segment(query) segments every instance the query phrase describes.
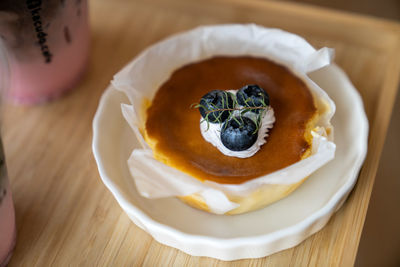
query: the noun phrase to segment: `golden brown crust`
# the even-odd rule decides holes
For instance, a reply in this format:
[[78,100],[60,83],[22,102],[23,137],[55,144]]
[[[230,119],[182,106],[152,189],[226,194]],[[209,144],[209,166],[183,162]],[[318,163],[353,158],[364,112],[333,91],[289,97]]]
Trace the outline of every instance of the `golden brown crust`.
[[[292,184],[271,184],[263,185],[251,194],[244,196],[239,196],[227,195],[230,201],[240,205],[238,207],[226,213],[229,215],[239,214],[262,208],[287,196],[305,181],[309,177],[306,177],[299,182]],[[313,137],[311,133],[315,128],[319,120],[321,115],[327,111],[327,106],[320,103],[316,103],[315,98],[316,96],[309,92],[311,95],[311,102],[308,103],[313,106],[313,112],[303,124],[302,140],[306,144],[302,152],[297,160],[305,159],[311,155]],[[156,158],[166,164],[177,168],[192,175],[199,180],[205,180],[178,166],[162,153],[157,152],[157,139],[151,138],[145,129],[144,133],[144,137],[146,141],[153,150]],[[212,212],[200,194],[193,194],[191,195],[177,197],[187,204],[195,208],[208,212]],[[303,114],[310,114],[310,110]],[[269,138],[274,137],[272,132]],[[299,86],[304,87],[300,82]],[[148,102],[145,106],[149,106]],[[233,184],[238,182],[232,182]]]
[[[303,80],[294,75],[289,69],[264,58],[244,57],[216,57],[184,66],[172,73],[171,77],[159,88],[147,113],[145,139],[153,150],[156,159],[170,166],[178,169],[202,181],[207,180],[222,184],[239,184],[284,168],[298,162],[310,148],[309,135],[305,136],[308,121],[313,118],[316,112],[312,94]],[[257,84],[266,90],[270,96],[271,105],[274,110],[276,120],[272,129],[269,134],[268,140],[254,156],[244,159],[222,155],[219,150],[204,140],[199,129],[200,116],[198,110],[190,108],[191,104],[198,102],[204,94],[214,89],[228,90],[234,88],[238,89],[249,83]]]
[[202,197],[198,194],[193,194],[191,195],[183,196],[179,196],[178,198],[185,203],[195,208],[208,212],[210,212],[210,210]]

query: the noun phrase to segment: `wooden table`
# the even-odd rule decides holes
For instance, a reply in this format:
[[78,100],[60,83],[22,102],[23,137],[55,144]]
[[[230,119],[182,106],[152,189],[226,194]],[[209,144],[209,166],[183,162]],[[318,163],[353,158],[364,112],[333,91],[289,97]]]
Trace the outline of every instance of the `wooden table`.
[[292,4],[254,0],[216,1],[207,0],[199,1],[190,0],[118,1],[94,0],[90,2],[92,30],[92,50],[88,72],[79,86],[64,98],[50,104],[34,107],[7,106],[4,122],[4,137],[5,149],[16,209],[18,235],[16,250],[9,266],[98,266],[144,265],[148,266],[185,265],[226,266],[230,263],[202,257],[192,257],[177,250],[160,244],[132,223],[100,180],[91,150],[92,132],[91,124],[100,97],[115,72],[146,47],[174,33],[200,25],[233,22],[242,23],[252,22],[270,27],[277,27],[302,35],[317,47],[328,46],[336,49],[336,63],[345,70],[362,95],[370,124],[369,152],[357,184],[349,199],[323,230],[312,236],[298,246],[261,259],[235,261],[235,265],[299,266],[314,265],[349,266],[353,264],[389,120],[400,73],[400,25],[387,21]]

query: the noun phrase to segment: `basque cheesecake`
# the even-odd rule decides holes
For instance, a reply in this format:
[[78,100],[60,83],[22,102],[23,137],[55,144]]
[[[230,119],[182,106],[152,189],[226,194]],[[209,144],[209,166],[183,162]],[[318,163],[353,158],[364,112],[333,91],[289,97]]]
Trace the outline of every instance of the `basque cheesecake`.
[[[201,181],[209,181],[221,184],[240,184],[285,168],[309,156],[312,148],[312,134],[320,115],[326,112],[326,106],[316,105],[315,97],[302,79],[293,74],[289,69],[266,58],[246,56],[229,57],[225,56],[217,56],[205,60],[188,64],[174,71],[168,80],[161,85],[151,102],[147,104],[145,129],[141,129],[146,141],[151,148],[156,159],[187,174]],[[250,84],[256,84],[268,93],[270,106],[274,109],[275,121],[270,130],[265,144],[260,147],[259,151],[250,157],[241,158],[224,155],[214,146],[204,139],[200,130],[199,123],[201,117],[198,110],[192,108],[194,103],[198,103],[203,96],[213,90],[229,90],[238,89]],[[306,177],[301,181],[294,184],[277,184],[254,192],[249,196],[226,196],[232,201],[239,204],[239,207],[229,212],[229,214],[236,214],[259,208],[282,198],[290,193],[304,181]],[[208,211],[207,205],[200,195],[193,194],[186,196],[179,196],[183,201],[195,207]]]

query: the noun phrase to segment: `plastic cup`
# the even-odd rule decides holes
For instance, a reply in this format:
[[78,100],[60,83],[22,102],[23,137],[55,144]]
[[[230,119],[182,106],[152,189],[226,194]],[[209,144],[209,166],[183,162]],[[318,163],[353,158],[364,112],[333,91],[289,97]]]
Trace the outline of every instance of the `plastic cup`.
[[[15,245],[16,235],[15,214],[10,185],[8,179],[2,141],[0,135],[0,267],[5,266],[11,257],[12,252]],[[2,96],[7,90],[9,78],[9,71],[5,48],[0,39],[0,107],[1,105],[1,100]]]
[[0,35],[9,51],[10,81],[9,97],[16,102],[24,104],[36,104],[49,101],[58,97],[75,86],[78,82],[86,69],[88,56],[89,40],[88,9],[86,0],[69,1],[51,0],[44,1],[38,0],[2,0],[0,4]]

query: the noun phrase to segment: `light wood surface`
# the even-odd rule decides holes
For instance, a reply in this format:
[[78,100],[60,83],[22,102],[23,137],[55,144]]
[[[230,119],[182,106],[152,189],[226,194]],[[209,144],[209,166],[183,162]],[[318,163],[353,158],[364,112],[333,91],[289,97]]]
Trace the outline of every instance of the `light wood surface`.
[[[115,1],[95,0],[90,2],[92,30],[92,50],[88,72],[80,85],[64,98],[46,105],[34,107],[7,106],[3,127],[5,150],[16,210],[18,235],[16,248],[10,266],[153,266],[182,265],[223,266],[348,266],[353,265],[386,132],[399,79],[400,67],[400,25],[391,22],[294,4],[238,0],[230,1],[159,0],[149,1]],[[270,27],[277,27],[302,35],[317,47],[328,46],[336,49],[336,63],[345,70],[363,98],[370,125],[369,152],[357,184],[348,200],[331,220],[325,228],[294,248],[260,259],[225,262],[203,257],[193,257],[177,250],[160,244],[132,223],[100,180],[91,150],[92,132],[91,124],[100,96],[115,73],[143,49],[168,35],[200,25],[228,22],[246,23],[251,22]]]

